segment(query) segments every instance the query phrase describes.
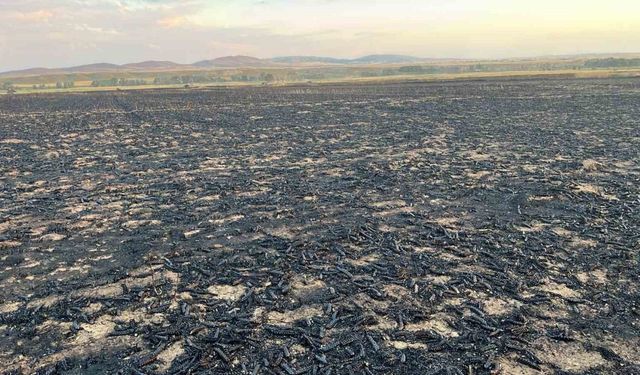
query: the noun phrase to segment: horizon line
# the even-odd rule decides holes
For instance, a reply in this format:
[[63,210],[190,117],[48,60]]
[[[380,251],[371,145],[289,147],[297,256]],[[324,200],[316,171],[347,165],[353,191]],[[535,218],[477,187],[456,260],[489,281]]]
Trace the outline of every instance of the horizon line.
[[326,58],[340,60],[357,60],[365,57],[376,56],[399,56],[427,60],[448,60],[471,61],[493,61],[518,60],[548,58],[567,58],[593,55],[594,56],[635,55],[640,55],[640,51],[636,52],[588,52],[560,54],[526,55],[518,55],[501,57],[485,58],[463,57],[426,57],[396,53],[378,53],[368,54],[356,57],[338,57],[323,55],[278,55],[270,57],[259,57],[246,54],[224,55],[216,57],[202,59],[189,63],[181,63],[165,59],[151,59],[139,61],[133,61],[121,63],[114,63],[103,61],[98,61],[76,65],[55,67],[35,66],[5,70],[0,70],[0,74],[4,74],[36,69],[46,69],[50,70],[75,68],[93,65],[104,64],[114,65],[121,67],[126,65],[143,63],[148,62],[166,62],[180,65],[191,66],[199,62],[208,61],[230,57],[248,57],[263,60],[271,60],[279,58],[294,57],[305,57]]

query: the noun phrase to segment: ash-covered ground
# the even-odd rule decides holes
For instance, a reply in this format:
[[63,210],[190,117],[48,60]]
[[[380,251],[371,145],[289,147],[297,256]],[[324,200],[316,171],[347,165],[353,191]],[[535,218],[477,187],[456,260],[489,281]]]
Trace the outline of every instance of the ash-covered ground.
[[640,79],[551,80],[505,80],[383,85],[179,90],[0,97],[0,363],[7,374],[475,374],[640,374]]

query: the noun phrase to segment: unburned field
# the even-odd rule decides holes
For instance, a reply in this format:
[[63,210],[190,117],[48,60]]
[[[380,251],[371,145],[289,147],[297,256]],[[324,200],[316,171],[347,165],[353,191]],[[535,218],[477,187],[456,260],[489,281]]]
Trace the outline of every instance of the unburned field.
[[500,80],[441,83],[122,92],[0,97],[0,362],[5,373],[80,374],[539,374],[640,374],[640,186],[640,79],[552,80]]

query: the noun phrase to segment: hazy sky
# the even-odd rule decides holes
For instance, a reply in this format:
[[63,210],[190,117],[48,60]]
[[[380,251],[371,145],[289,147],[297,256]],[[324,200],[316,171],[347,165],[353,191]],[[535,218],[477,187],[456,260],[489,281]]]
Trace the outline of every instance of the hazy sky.
[[640,0],[294,0],[0,0],[0,71],[37,66],[56,67],[98,62],[122,63],[154,59],[187,63],[227,55],[243,54],[261,57],[288,55],[318,55],[340,57],[353,57],[377,53],[409,54],[424,57],[465,57],[484,58],[603,52],[640,52]]

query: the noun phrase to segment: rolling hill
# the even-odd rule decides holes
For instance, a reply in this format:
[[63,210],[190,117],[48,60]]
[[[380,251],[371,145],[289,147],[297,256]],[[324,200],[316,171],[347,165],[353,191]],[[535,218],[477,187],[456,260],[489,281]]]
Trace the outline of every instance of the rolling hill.
[[107,63],[99,63],[63,68],[33,68],[0,73],[0,78],[15,77],[85,73],[126,72],[134,72],[164,70],[189,70],[223,68],[261,68],[290,66],[323,65],[363,65],[386,64],[415,63],[429,60],[410,56],[394,55],[371,55],[353,59],[344,59],[328,57],[308,56],[287,56],[264,59],[248,56],[228,56],[199,61],[192,64],[181,64],[169,61],[148,61],[119,65]]
[[261,59],[253,57],[247,56],[227,56],[209,60],[205,60],[197,62],[191,65],[194,66],[204,68],[226,68],[249,67],[261,67],[276,66],[273,62],[267,59]]
[[[461,64],[465,62],[469,63],[477,60],[445,59],[433,59],[402,55],[384,54],[378,54],[351,59],[315,56],[284,56],[264,59],[250,56],[228,56],[199,61],[192,64],[181,64],[170,61],[157,61],[153,60],[119,65],[107,63],[99,63],[62,68],[48,68],[40,67],[0,73],[0,79],[6,81],[19,78],[76,75],[94,75],[108,73],[126,74],[130,73],[143,74],[159,72],[177,72],[202,71],[212,69],[246,69],[275,68],[312,68],[351,67],[374,68],[378,65],[415,65],[437,63]],[[591,54],[589,55],[561,56],[550,57],[492,60],[492,63],[534,65],[541,61],[550,61],[564,69],[578,66],[587,68],[598,67],[637,67],[639,54]]]

